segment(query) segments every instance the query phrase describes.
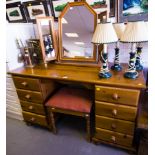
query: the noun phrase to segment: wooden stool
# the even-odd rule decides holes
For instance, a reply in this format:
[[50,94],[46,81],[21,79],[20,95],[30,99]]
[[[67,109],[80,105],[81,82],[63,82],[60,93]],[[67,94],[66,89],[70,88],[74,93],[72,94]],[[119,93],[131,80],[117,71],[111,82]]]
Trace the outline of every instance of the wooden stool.
[[66,87],[62,88],[58,91],[47,101],[46,105],[48,109],[48,112],[52,128],[54,133],[56,134],[57,132],[55,124],[55,120],[54,113],[60,113],[67,114],[84,117],[86,119],[87,129],[87,140],[90,141],[91,139],[90,122],[90,115],[92,104],[91,96],[92,98],[92,96],[89,91],[84,89],[80,89],[74,88],[73,88]]

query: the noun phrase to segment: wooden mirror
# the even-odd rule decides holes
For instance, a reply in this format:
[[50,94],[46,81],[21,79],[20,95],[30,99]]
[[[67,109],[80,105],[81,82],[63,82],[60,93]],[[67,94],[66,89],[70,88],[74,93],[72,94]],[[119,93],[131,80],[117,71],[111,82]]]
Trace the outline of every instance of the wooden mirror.
[[57,50],[58,52],[56,36],[54,29],[54,22],[53,17],[37,17],[36,19],[38,28],[40,41],[44,63],[46,63],[52,60],[56,60],[57,58]]
[[97,62],[96,54],[96,48],[91,42],[92,38],[97,22],[97,15],[95,11],[85,2],[71,2],[73,3],[68,3],[66,7],[64,9],[59,17],[59,48],[60,60],[70,61],[81,62]]

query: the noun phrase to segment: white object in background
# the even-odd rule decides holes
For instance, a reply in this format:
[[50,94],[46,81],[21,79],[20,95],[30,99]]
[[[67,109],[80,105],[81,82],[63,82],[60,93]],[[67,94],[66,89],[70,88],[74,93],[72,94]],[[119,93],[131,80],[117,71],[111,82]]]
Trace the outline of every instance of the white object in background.
[[[6,116],[10,118],[18,119],[19,120],[23,120],[22,111],[18,97],[16,91],[16,89],[13,82],[12,77],[10,75],[6,75]],[[8,71],[8,65],[6,65],[7,69],[6,67],[6,71]]]

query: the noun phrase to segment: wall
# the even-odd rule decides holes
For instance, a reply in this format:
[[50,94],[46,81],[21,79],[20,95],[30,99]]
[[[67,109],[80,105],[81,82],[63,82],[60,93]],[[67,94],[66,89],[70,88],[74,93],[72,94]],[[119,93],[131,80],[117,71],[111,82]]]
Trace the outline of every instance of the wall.
[[7,60],[6,61],[8,62],[8,66],[10,70],[17,68],[23,65],[23,63],[19,63],[17,57],[18,59],[18,55],[20,51],[19,50],[16,45],[16,43],[15,41],[17,38],[22,40],[23,44],[24,42],[24,45],[26,40],[31,38],[35,38],[35,36],[33,24],[29,23],[6,23],[6,31],[7,29],[6,36],[6,56]]

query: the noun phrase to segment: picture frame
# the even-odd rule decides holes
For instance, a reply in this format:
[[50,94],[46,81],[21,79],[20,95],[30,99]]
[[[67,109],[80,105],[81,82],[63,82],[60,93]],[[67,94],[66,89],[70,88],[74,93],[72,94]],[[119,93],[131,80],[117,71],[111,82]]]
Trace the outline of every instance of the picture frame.
[[26,17],[24,13],[24,10],[22,5],[21,2],[16,2],[14,3],[10,3],[6,4],[6,19],[7,19],[9,23],[25,23],[27,22]]
[[[119,0],[118,3],[118,22],[123,22],[138,21],[142,20],[146,21],[148,20],[148,0],[143,0],[139,0],[139,5],[137,0],[137,5],[128,3],[126,3],[126,0]],[[147,2],[147,5],[145,2],[145,5],[142,3],[144,3],[144,1]],[[129,1],[132,3],[134,0]],[[143,4],[143,8],[142,9],[142,4]],[[147,9],[144,9],[145,8]]]
[[52,17],[53,16],[55,21],[57,21],[59,16],[61,13],[63,9],[66,5],[68,2],[74,2],[79,0],[49,0],[50,8],[52,13]]
[[47,2],[43,0],[39,0],[37,1],[33,1],[23,2],[24,7],[27,18],[27,21],[30,22],[36,23],[36,17],[44,17],[49,16],[48,8],[47,3]]
[[116,17],[116,13],[117,3],[118,0],[110,0],[110,17]]
[[111,0],[85,0],[94,10],[97,14],[99,14],[106,11],[109,12],[110,10],[109,1]]

